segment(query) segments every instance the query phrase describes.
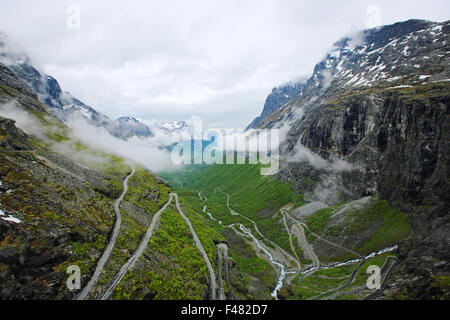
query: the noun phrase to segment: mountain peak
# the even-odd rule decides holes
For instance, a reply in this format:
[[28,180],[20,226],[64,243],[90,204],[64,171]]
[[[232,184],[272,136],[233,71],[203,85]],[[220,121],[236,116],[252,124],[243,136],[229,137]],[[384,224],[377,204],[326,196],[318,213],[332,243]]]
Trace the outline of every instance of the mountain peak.
[[299,83],[294,92],[287,93],[289,86],[274,89],[267,99],[262,114],[249,126],[253,128],[260,126],[268,116],[295,100],[300,100],[305,103],[319,99],[324,101],[339,93],[347,93],[364,88],[410,86],[429,83],[435,81],[443,81],[449,78],[450,68],[450,45],[448,38],[450,31],[450,21],[440,23],[421,20],[409,20],[389,25],[375,28],[348,35],[338,40],[319,63],[315,67],[312,76],[303,84]]
[[140,121],[133,117],[129,116],[122,116],[116,119],[117,122],[127,123],[126,122],[136,123],[140,123]]
[[149,127],[137,119],[133,117],[129,116],[121,116],[123,117],[119,117],[116,121],[122,129],[126,131],[131,133],[136,136],[141,137],[149,137],[153,135]]
[[188,126],[186,122],[184,121],[173,121],[171,122],[165,122],[161,124],[161,128],[162,128],[168,131],[173,131],[182,129]]
[[4,65],[10,70],[30,88],[34,92],[41,103],[49,107],[49,111],[51,112],[61,120],[66,123],[70,117],[79,117],[98,127],[105,128],[112,135],[124,139],[134,136],[142,136],[147,137],[153,135],[147,126],[136,119],[131,117],[122,117],[116,122],[87,105],[67,92],[63,92],[57,80],[51,76],[40,71],[32,65],[31,60],[21,47],[13,41],[4,33],[0,31],[0,63]]

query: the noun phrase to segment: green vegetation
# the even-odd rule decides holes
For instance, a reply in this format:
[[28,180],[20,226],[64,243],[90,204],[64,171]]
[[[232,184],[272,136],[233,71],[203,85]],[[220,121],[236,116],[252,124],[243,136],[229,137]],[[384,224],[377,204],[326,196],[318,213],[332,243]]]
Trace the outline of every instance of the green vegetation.
[[170,188],[158,182],[155,177],[142,167],[137,167],[135,175],[129,180],[128,187],[128,191],[124,198],[124,200],[131,203],[147,212],[157,212],[161,206],[166,203],[169,199]]
[[[299,284],[294,284],[289,288],[291,292],[290,299],[309,299],[328,292],[343,286],[347,283],[350,276],[359,264],[356,264],[327,269],[322,269],[307,277]],[[345,289],[339,292],[340,296],[335,299],[358,300],[363,298],[372,291],[368,289],[361,290],[361,292],[357,294],[351,294],[350,291],[365,286],[370,275],[366,272],[369,266],[375,265],[381,268],[384,264],[388,256],[393,256],[393,253],[386,253],[382,255],[368,259],[361,267],[352,283]],[[322,296],[322,298],[330,297],[331,294]]]
[[[144,297],[158,300],[163,299],[187,299],[198,300],[207,298],[209,283],[209,273],[200,252],[196,247],[189,229],[183,218],[179,214],[173,203],[161,216],[160,226],[150,240],[144,256],[139,259],[138,264],[141,268],[133,268],[125,277],[116,289],[112,299],[140,299]],[[204,224],[203,218],[197,214],[190,208],[183,205],[182,210],[189,218],[211,262],[214,267],[216,254],[214,241],[223,241],[223,236]]]
[[230,205],[232,209],[253,220],[257,223],[259,230],[268,238],[285,250],[290,250],[289,239],[287,233],[283,231],[284,227],[279,209],[288,203],[292,203],[297,207],[303,204],[303,195],[295,193],[288,183],[281,183],[273,177],[261,176],[261,165],[214,165],[207,167],[189,168],[185,171],[174,174],[162,174],[164,178],[178,188],[177,193],[185,195],[191,193],[186,199],[198,210],[204,209],[198,201],[193,199],[195,194],[198,199],[198,189],[208,198],[208,211],[225,224],[240,223],[252,228],[252,224],[247,219],[237,216],[232,216],[226,206],[227,196],[217,188],[219,188],[230,195]]
[[[306,223],[312,232],[320,235],[328,240],[341,243],[343,246],[365,255],[396,244],[405,239],[410,233],[411,226],[409,219],[406,214],[392,208],[387,201],[381,201],[371,197],[368,203],[361,207],[351,205],[341,214],[339,218],[331,219],[332,214],[341,208],[342,205],[332,207],[320,210],[307,218]],[[349,258],[349,255],[345,255],[339,254],[339,256],[325,256],[319,257],[324,261],[334,261]],[[306,235],[308,242],[314,242],[318,239],[306,230]]]
[[293,202],[296,207],[304,203],[303,198],[301,194],[296,194],[287,183],[282,183],[272,177],[261,176],[260,171],[261,165],[213,165],[208,167],[199,169],[192,169],[192,171],[176,174],[176,178],[172,175],[168,174],[162,175],[176,187],[194,190],[201,190],[208,198],[215,193],[215,189],[218,187],[231,195],[231,199],[230,204],[233,209],[254,218],[258,218],[258,214],[265,210],[276,211],[289,202]]
[[[176,192],[187,206],[192,206],[192,210],[203,215],[202,223],[208,225],[220,235],[217,239],[224,240],[229,243],[229,264],[234,266],[229,268],[230,276],[236,280],[232,282],[232,289],[235,295],[238,295],[246,299],[251,298],[270,299],[270,291],[276,280],[276,275],[272,265],[265,260],[257,256],[255,250],[246,242],[238,236],[230,229],[224,228],[224,225],[228,225],[234,223],[241,223],[249,227],[254,227],[247,219],[237,216],[231,216],[226,206],[226,195],[220,192],[216,192],[206,201],[201,201],[197,191],[190,191],[183,189]],[[266,287],[259,292],[257,297],[252,296],[248,291],[248,287],[257,279]],[[210,219],[208,215],[202,212],[206,203],[208,206],[207,211],[212,213],[215,218],[223,221],[223,225]],[[212,248],[213,254],[215,254],[216,249]],[[202,244],[206,243],[202,240]],[[214,257],[211,261],[215,261]]]
[[[157,264],[158,268],[150,268],[144,273],[142,268],[130,270],[124,279],[114,292],[113,299],[138,299],[143,297],[149,292],[155,292],[153,299],[201,299],[206,296],[208,285],[208,275],[206,265],[203,260],[200,253],[195,246],[190,232],[187,226],[179,215],[173,205],[170,210],[166,210],[161,217],[161,226],[156,231],[155,235],[150,239],[146,253],[150,260]],[[148,264],[145,258],[141,258],[140,263],[144,263]]]
[[241,272],[245,274],[249,274],[261,280],[265,284],[269,287],[274,285],[276,281],[276,276],[273,271],[273,267],[265,260],[257,256],[255,251],[247,244],[246,250],[252,254],[250,256],[246,256],[240,255],[237,251],[233,250],[230,251],[230,256],[236,261],[238,268]]
[[206,218],[199,214],[199,211],[191,207],[188,201],[180,197],[179,199],[181,208],[184,213],[189,219],[201,242],[211,262],[214,266],[216,258],[216,247],[214,241],[219,242],[225,240],[224,236],[217,230],[208,226],[206,222]]
[[[129,180],[128,189],[121,206],[122,222],[118,238],[110,259],[104,269],[104,273],[97,283],[101,284],[107,284],[112,277],[137,249],[149,226],[154,214],[169,200],[169,187],[158,183],[154,176],[153,176],[142,167],[136,165],[136,174]],[[125,165],[122,159],[115,157],[111,157],[118,164],[120,168],[124,168]],[[111,167],[106,170],[112,170]]]
[[406,238],[410,233],[411,226],[409,219],[406,214],[392,208],[387,201],[371,201],[368,206],[363,208],[357,212],[350,212],[345,218],[345,223],[348,227],[346,233],[353,234],[369,229],[374,226],[378,226],[373,236],[364,244],[357,248],[361,254],[367,254],[375,250],[393,245]]
[[323,230],[325,226],[329,221],[333,213],[340,209],[343,206],[341,205],[331,207],[322,209],[316,212],[312,215],[307,218],[306,222],[309,228],[315,233],[319,233]]

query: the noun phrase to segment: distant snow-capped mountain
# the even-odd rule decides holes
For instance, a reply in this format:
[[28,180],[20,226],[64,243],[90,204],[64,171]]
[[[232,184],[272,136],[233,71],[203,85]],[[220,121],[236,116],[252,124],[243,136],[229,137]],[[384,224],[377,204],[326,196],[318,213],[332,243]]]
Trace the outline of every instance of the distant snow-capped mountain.
[[164,122],[160,124],[160,126],[161,128],[171,132],[181,130],[188,127],[187,123],[184,121],[175,121],[171,122]]
[[119,118],[115,120],[124,131],[133,133],[134,135],[142,137],[149,137],[153,135],[152,132],[149,127],[139,120],[135,118],[127,116],[119,117]]

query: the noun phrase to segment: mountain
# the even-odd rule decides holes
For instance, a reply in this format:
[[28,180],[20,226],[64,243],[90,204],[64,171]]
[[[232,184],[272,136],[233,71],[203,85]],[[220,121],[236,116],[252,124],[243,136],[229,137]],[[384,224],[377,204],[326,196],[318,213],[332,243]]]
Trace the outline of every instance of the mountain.
[[123,131],[128,132],[135,136],[142,137],[151,137],[152,133],[148,126],[143,123],[140,121],[132,117],[126,116],[122,117],[119,117],[116,121],[119,125]]
[[163,122],[159,124],[159,127],[164,130],[168,132],[174,132],[181,131],[189,127],[187,123],[184,121],[174,121],[172,122]]
[[[392,25],[359,32],[352,36],[347,36],[336,42],[323,60],[315,66],[313,74],[302,87],[298,97],[294,96],[289,102],[307,102],[316,103],[321,100],[325,100],[338,95],[344,95],[349,92],[376,87],[393,88],[400,86],[411,86],[448,80],[448,66],[447,62],[448,42],[448,22],[436,23],[420,20],[411,20]],[[277,108],[264,108],[258,127],[269,127],[269,122],[277,118],[289,107],[289,103],[282,101]],[[272,93],[267,100],[272,100]]]
[[302,92],[303,86],[305,85],[305,81],[301,81],[297,82],[293,82],[282,85],[273,89],[271,94],[267,98],[261,115],[254,120],[246,129],[247,130],[257,127],[263,119],[277,110],[293,99]]
[[435,280],[448,277],[450,254],[449,247],[443,244],[450,242],[450,219],[448,215],[449,174],[450,54],[450,22],[437,23],[419,20],[411,20],[365,31],[339,40],[322,61],[316,65],[313,74],[296,97],[273,112],[264,116],[258,123],[257,128],[289,128],[281,146],[282,165],[277,178],[290,183],[298,190],[304,190],[307,200],[334,205],[371,196],[387,202],[396,209],[407,213],[412,225],[412,235],[400,245],[399,254],[403,262],[391,286],[391,295],[418,298],[449,295]]
[[[247,299],[251,300],[280,299],[302,300],[341,299],[449,299],[450,249],[450,218],[448,214],[450,121],[449,44],[450,23],[411,20],[354,34],[338,41],[307,80],[281,86],[273,91],[253,128],[280,128],[280,171],[273,176],[261,176],[262,164],[184,166],[179,171],[163,173],[164,180],[137,163],[102,149],[103,141],[113,153],[115,144],[107,139],[86,146],[66,123],[67,116],[80,116],[124,139],[133,135],[144,135],[161,130],[169,133],[191,129],[185,122],[156,123],[148,130],[137,118],[123,117],[113,121],[60,90],[58,82],[34,69],[27,56],[9,43],[0,52],[0,299],[136,299],[153,300]],[[379,290],[370,286],[368,270],[379,267],[381,281]],[[69,288],[70,268],[80,269],[80,288]],[[143,155],[153,161],[155,150]],[[117,144],[117,149],[129,144]]]
[[[181,216],[170,194],[172,190],[164,181],[139,164],[114,154],[105,153],[100,141],[98,147],[88,146],[73,138],[72,130],[38,99],[38,94],[14,72],[0,62],[0,300],[68,300],[77,298],[81,288],[85,288],[94,276],[103,256],[108,254],[96,281],[87,295],[87,299],[99,299],[111,286],[116,275],[143,243],[142,257],[137,259],[125,278],[111,292],[111,299],[207,299],[210,293],[208,275],[202,254],[195,245],[190,229]],[[197,232],[196,238],[206,248],[209,259],[215,259],[215,242],[220,243],[223,238],[218,232],[203,223],[203,218],[180,198],[177,203]],[[67,285],[71,266],[80,269],[80,289],[74,290]],[[133,130],[142,129],[136,119],[125,118],[118,121],[126,126],[133,124]],[[150,241],[143,241],[152,221],[158,224]],[[107,247],[114,242],[111,252]],[[235,267],[229,274],[236,274]]]
[[34,67],[31,60],[25,52],[17,45],[8,38],[5,34],[0,32],[0,62],[10,69],[36,93],[39,101],[48,106],[53,114],[66,123],[69,119],[80,118],[87,120],[91,124],[105,129],[112,135],[122,139],[126,139],[132,136],[146,137],[150,137],[152,134],[149,128],[141,122],[135,132],[136,126],[128,125],[113,120],[77,99],[67,92],[63,92],[57,80]]

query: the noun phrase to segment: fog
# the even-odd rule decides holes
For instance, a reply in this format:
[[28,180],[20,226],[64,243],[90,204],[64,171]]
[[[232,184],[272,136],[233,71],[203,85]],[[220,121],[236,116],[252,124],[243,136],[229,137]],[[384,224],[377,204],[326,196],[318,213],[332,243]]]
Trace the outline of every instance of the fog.
[[[201,117],[210,127],[231,128],[245,128],[261,111],[267,96],[274,87],[300,77],[310,77],[314,67],[338,39],[346,35],[368,27],[416,18],[440,21],[449,19],[450,2],[442,0],[419,1],[357,0],[337,1],[267,0],[229,0],[199,1],[169,0],[165,1],[137,0],[127,2],[115,0],[39,0],[1,0],[0,5],[0,29],[22,45],[39,69],[57,79],[65,92],[69,91],[77,98],[112,118],[127,114],[142,119],[185,120],[194,115]],[[79,11],[79,28],[69,28],[71,22],[78,22],[75,15]]]
[[81,161],[85,163],[93,163],[100,164],[108,160],[87,151],[79,150],[75,149],[73,143],[77,141],[95,151],[101,151],[112,155],[116,155],[136,162],[155,172],[175,170],[178,168],[171,160],[170,152],[162,147],[168,145],[180,137],[161,131],[156,131],[155,136],[147,139],[142,139],[135,137],[131,138],[126,141],[122,140],[111,135],[105,129],[96,127],[90,124],[84,119],[80,117],[74,117],[70,119],[66,123],[71,130],[67,130],[71,141],[67,142],[56,142],[48,137],[48,133],[61,133],[57,127],[52,127],[44,126],[40,120],[25,110],[15,100],[1,105],[0,106],[0,116],[12,119],[16,121],[16,126],[26,133],[35,136],[49,145],[52,150],[58,152],[75,161]]
[[290,163],[297,163],[306,162],[316,169],[331,171],[338,171],[343,172],[348,171],[352,171],[357,169],[355,166],[344,160],[336,158],[337,159],[326,160],[303,145],[299,141],[294,149],[293,154],[289,155],[286,160]]
[[169,171],[179,168],[171,160],[171,153],[167,149],[163,149],[165,143],[170,142],[170,136],[159,131],[155,137],[147,139],[143,139],[136,137],[132,137],[125,141],[115,137],[110,134],[103,128],[96,127],[88,123],[85,119],[74,117],[67,121],[68,126],[72,129],[70,135],[73,140],[78,141],[91,148],[101,150],[107,153],[117,155],[134,161],[141,164],[154,172]]
[[49,142],[49,140],[45,133],[46,131],[39,120],[28,112],[21,108],[22,107],[14,100],[0,105],[0,116],[7,118],[12,119],[16,121],[16,126],[29,135],[33,135],[42,140]]

